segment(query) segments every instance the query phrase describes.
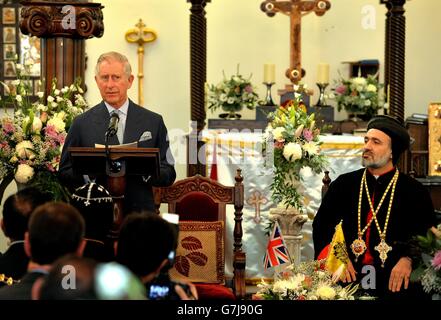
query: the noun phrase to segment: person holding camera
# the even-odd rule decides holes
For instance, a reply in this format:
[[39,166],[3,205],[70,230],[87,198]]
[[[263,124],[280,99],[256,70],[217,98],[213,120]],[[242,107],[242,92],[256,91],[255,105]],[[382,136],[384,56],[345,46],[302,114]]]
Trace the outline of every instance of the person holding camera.
[[116,253],[116,260],[123,265],[139,277],[146,287],[148,299],[165,300],[193,300],[198,298],[196,287],[190,283],[178,283],[170,280],[168,273],[169,268],[173,266],[174,258],[177,242],[177,233],[175,228],[168,222],[156,214],[149,212],[142,212],[144,213],[131,214],[126,217],[121,227]]

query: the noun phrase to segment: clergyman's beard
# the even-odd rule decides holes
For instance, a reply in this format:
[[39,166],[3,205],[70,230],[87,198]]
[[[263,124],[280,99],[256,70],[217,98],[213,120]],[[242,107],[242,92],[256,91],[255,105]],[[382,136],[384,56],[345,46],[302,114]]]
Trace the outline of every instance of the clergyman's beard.
[[389,155],[385,155],[382,157],[381,157],[376,160],[375,159],[371,160],[367,159],[362,157],[362,166],[368,168],[376,169],[384,167],[389,161],[390,157],[390,153]]

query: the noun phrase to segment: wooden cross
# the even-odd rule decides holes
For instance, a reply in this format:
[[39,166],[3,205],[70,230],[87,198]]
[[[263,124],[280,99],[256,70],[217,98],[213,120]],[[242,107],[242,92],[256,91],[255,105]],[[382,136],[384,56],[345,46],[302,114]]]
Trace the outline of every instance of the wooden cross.
[[258,224],[259,224],[261,220],[260,213],[260,206],[261,204],[265,204],[269,201],[268,200],[267,198],[263,196],[259,190],[257,190],[252,193],[252,196],[247,199],[247,204],[255,207],[255,214],[254,221]]
[[304,71],[301,67],[301,17],[314,11],[317,16],[323,16],[328,9],[332,6],[328,0],[311,0],[307,1],[303,0],[286,0],[282,1],[276,0],[268,0],[261,3],[261,10],[265,12],[269,17],[273,17],[278,11],[286,15],[290,16],[290,68],[286,70],[285,75],[294,84],[298,84],[304,75]]
[[155,41],[157,37],[157,35],[155,31],[149,28],[146,28],[146,26],[140,18],[139,21],[136,25],[136,27],[128,30],[125,35],[125,39],[130,43],[137,43],[138,45],[138,104],[143,106],[144,102],[143,91],[143,85],[144,69],[143,65],[144,55],[144,44]]

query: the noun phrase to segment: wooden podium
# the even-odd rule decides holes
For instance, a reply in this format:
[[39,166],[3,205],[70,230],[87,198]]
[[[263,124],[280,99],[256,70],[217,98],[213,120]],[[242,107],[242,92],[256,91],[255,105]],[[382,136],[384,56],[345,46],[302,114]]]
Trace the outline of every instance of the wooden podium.
[[106,187],[114,199],[114,221],[110,236],[113,238],[118,238],[119,231],[123,218],[124,197],[126,186],[126,176],[150,176],[150,179],[157,179],[159,176],[160,163],[159,148],[152,148],[120,147],[116,145],[108,148],[72,147],[68,148],[72,161],[74,174],[79,175],[89,175],[97,178],[106,176],[107,183]]

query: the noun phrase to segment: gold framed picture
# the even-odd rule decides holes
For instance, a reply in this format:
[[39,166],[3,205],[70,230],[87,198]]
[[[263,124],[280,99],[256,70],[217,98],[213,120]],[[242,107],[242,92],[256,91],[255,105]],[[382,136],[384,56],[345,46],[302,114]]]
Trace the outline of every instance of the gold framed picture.
[[15,43],[16,41],[16,31],[15,27],[3,27],[3,42],[6,43]]
[[16,8],[12,7],[6,7],[2,8],[2,18],[3,24],[15,24],[16,22]]
[[429,116],[428,120],[429,130],[429,175],[434,176],[441,176],[441,103],[431,103],[429,107]]
[[16,76],[16,72],[14,62],[10,61],[5,61],[4,66],[4,77],[14,77]]
[[[4,82],[6,86],[7,86],[9,90],[9,94],[14,95],[16,95],[16,88],[13,84],[12,82],[15,80],[5,80]],[[7,93],[4,87],[4,94],[7,95],[8,95],[8,91]]]
[[16,48],[15,44],[5,44],[4,47],[4,60],[14,60],[16,55]]

